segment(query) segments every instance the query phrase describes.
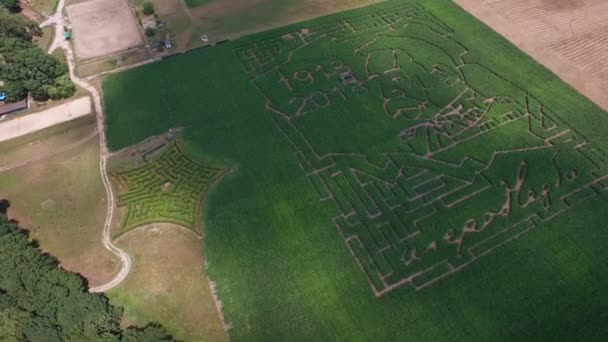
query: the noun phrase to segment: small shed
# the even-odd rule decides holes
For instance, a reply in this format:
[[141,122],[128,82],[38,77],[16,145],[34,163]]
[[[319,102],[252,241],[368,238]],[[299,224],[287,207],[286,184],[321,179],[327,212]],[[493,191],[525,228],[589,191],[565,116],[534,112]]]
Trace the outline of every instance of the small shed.
[[1,117],[7,114],[22,110],[28,108],[27,101],[26,99],[23,100],[18,102],[10,103],[5,103],[1,105],[0,106],[0,117]]
[[349,72],[345,72],[340,75],[340,80],[343,86],[358,82],[352,71],[347,71]]
[[172,42],[170,40],[166,39],[161,42],[161,44],[162,46],[167,49],[171,49],[172,47]]

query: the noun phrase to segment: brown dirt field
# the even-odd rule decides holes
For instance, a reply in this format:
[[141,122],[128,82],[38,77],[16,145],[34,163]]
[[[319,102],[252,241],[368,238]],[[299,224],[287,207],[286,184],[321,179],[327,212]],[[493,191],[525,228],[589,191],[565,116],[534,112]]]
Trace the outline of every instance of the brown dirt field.
[[604,0],[454,0],[461,6],[505,37],[587,97],[604,109],[608,110],[608,75],[608,1]]
[[138,25],[126,0],[93,0],[68,6],[66,11],[73,29],[75,49],[78,58],[84,59],[97,57],[129,49],[144,44]]
[[[83,145],[59,154],[0,174],[0,198],[7,198],[11,204],[8,210],[8,217],[19,221],[23,227],[30,230],[30,237],[38,241],[42,249],[58,259],[62,267],[70,271],[80,273],[87,278],[91,286],[99,285],[110,280],[120,266],[118,260],[102,246],[101,240],[106,204],[105,194],[99,174],[99,145],[97,139],[93,139]],[[51,148],[50,144],[72,143],[80,134],[58,134],[64,137],[52,137],[44,138],[44,149]],[[17,154],[35,153],[34,146],[28,146],[28,142],[24,140],[22,146],[10,146],[3,150],[14,159]],[[73,127],[74,131],[90,130],[90,125],[85,122],[82,127]],[[41,204],[49,199],[53,203],[46,207]]]
[[299,0],[287,2],[274,0],[215,0],[207,4],[190,9],[193,23],[192,46],[201,45],[199,35],[207,34],[211,43],[226,39],[233,39],[245,35],[333,13],[378,2],[382,0]]
[[156,15],[162,16],[179,12],[183,11],[184,8],[186,8],[185,2],[182,0],[150,0],[154,5]]
[[213,299],[203,266],[201,247],[203,242],[198,236],[186,228],[166,223],[155,223],[138,228],[120,237],[116,242],[118,246],[125,249],[133,258],[133,269],[124,282],[107,294],[113,304],[124,307],[123,325],[135,324],[142,325],[152,321],[161,322],[176,339],[187,341],[223,341],[227,340],[222,324]]

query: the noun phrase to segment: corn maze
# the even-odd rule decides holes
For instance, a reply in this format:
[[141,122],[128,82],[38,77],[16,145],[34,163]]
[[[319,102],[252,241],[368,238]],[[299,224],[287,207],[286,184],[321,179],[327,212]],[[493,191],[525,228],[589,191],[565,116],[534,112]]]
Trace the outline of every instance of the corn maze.
[[112,174],[120,186],[122,194],[118,197],[118,206],[127,206],[127,211],[123,223],[124,231],[146,224],[154,222],[169,222],[179,224],[192,229],[196,228],[201,220],[198,216],[201,196],[221,173],[221,169],[208,166],[192,159],[185,155],[176,142],[158,157],[150,161],[143,166],[135,169]]
[[401,286],[423,289],[470,265],[484,256],[535,229],[586,200],[605,196],[608,183],[607,157],[524,89],[526,84],[516,84],[476,60],[475,55],[457,39],[456,32],[417,4],[392,3],[375,11],[314,26],[295,29],[292,33],[241,44],[233,50],[253,85],[265,99],[265,108],[294,152],[294,156],[322,202],[335,207],[338,214],[333,220],[350,253],[368,280],[374,294],[379,297]]

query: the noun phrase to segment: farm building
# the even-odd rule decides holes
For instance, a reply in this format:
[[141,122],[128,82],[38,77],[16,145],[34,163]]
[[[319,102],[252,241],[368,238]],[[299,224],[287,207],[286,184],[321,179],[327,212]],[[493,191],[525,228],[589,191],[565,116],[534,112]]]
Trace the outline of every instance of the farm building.
[[25,98],[24,100],[17,102],[11,103],[7,103],[0,105],[0,117],[4,116],[4,115],[8,114],[28,108],[27,101]]

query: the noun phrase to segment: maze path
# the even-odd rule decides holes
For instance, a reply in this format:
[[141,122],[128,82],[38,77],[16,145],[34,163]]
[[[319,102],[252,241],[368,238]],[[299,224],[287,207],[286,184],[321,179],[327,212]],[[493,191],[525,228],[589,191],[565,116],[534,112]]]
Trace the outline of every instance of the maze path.
[[193,229],[198,226],[200,219],[197,215],[199,211],[199,204],[201,196],[220,173],[221,169],[209,166],[189,158],[182,151],[178,144],[173,144],[161,155],[141,167],[131,170],[112,174],[123,190],[119,197],[118,206],[127,206],[127,212],[123,224],[126,229],[131,229],[144,224],[155,222],[170,222],[179,224]]
[[[380,296],[407,284],[419,291],[466,267],[484,256],[587,200],[604,196],[608,179],[606,155],[592,146],[580,133],[574,131],[534,97],[487,66],[477,63],[473,52],[454,38],[454,31],[419,5],[392,2],[376,11],[336,22],[328,22],[236,48],[235,53],[254,86],[266,98],[266,109],[294,151],[295,157],[322,201],[335,207],[338,213],[333,221],[354,259],[367,277],[374,294]],[[361,111],[370,115],[357,116]]]

